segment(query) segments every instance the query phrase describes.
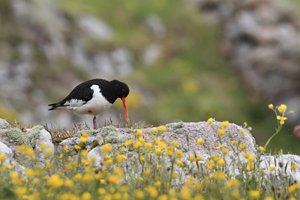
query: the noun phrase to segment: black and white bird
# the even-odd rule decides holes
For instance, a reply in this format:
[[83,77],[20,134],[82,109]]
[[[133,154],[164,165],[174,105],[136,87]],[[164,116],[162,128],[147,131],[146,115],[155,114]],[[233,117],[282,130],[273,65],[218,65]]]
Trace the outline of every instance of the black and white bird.
[[96,128],[96,116],[102,112],[110,108],[115,101],[119,98],[121,99],[123,103],[124,113],[126,121],[128,121],[128,111],[126,99],[129,93],[129,87],[124,83],[117,80],[108,81],[103,79],[93,79],[84,82],[78,85],[62,100],[56,103],[51,104],[47,105],[52,107],[48,110],[54,110],[58,108],[63,108],[74,111],[79,114],[88,114],[93,115],[93,124],[95,130]]

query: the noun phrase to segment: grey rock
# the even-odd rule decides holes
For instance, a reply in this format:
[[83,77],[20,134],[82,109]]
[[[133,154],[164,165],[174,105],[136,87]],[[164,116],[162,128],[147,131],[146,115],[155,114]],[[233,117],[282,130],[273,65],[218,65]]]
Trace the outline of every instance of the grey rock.
[[142,60],[145,66],[149,66],[153,64],[158,60],[161,55],[162,49],[161,45],[157,44],[152,44],[145,48],[145,49],[143,53],[143,55]]
[[7,129],[11,127],[9,123],[4,119],[1,119],[0,117],[0,129]]
[[159,16],[155,15],[151,15],[147,16],[147,17],[145,22],[146,26],[153,35],[159,38],[161,38],[165,36],[165,27],[162,22],[162,21]]
[[83,15],[78,18],[78,23],[82,30],[84,31],[91,37],[102,40],[108,40],[112,38],[113,37],[113,33],[111,29],[105,22],[100,19],[90,15]]
[[6,158],[11,159],[13,158],[13,151],[5,144],[0,141],[0,153],[1,153],[5,154]]
[[[281,174],[281,176],[284,175],[290,178],[294,181],[298,181],[300,178],[300,167],[299,169],[300,163],[300,156],[296,155],[288,154],[284,155],[266,155],[261,157],[261,159],[260,168],[264,169],[264,173],[267,175],[274,174],[272,175],[277,175]],[[275,167],[273,171],[269,170],[271,165]],[[297,165],[296,169],[292,169],[293,164]],[[280,179],[279,175],[276,177]]]

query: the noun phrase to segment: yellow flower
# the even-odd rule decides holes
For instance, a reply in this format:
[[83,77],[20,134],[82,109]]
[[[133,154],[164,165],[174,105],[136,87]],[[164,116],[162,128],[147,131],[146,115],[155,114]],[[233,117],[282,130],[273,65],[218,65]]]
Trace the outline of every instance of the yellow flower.
[[242,143],[240,143],[239,147],[241,150],[245,150],[247,147]]
[[278,109],[279,113],[283,113],[286,112],[287,106],[284,104],[280,104],[282,105],[278,106]]
[[293,171],[297,169],[298,167],[299,166],[295,163],[292,163],[291,166],[291,170]]
[[222,128],[227,128],[229,125],[229,121],[223,121],[221,124]]
[[62,186],[64,182],[63,180],[59,175],[55,174],[51,176],[48,178],[47,184],[51,187],[55,187],[53,188],[60,187]]
[[222,166],[224,166],[225,162],[223,159],[219,159],[217,162],[217,165]]
[[63,151],[68,151],[69,149],[69,147],[65,145],[62,147]]
[[145,189],[145,190],[149,195],[151,198],[156,198],[158,196],[158,192],[156,188],[153,186],[147,186]]
[[249,190],[249,195],[251,199],[258,199],[260,196],[260,192],[257,190],[251,190],[250,192]]
[[168,200],[168,196],[165,194],[161,195],[158,197],[158,200]]
[[179,176],[177,173],[172,173],[172,179],[177,179]]
[[173,150],[167,150],[166,153],[166,155],[171,157],[171,155],[172,157],[174,153]]
[[114,184],[115,185],[119,184],[121,180],[120,180],[118,176],[114,175],[110,175],[112,176],[109,176],[107,180],[110,184]]
[[81,153],[80,153],[83,158],[86,158],[88,154],[88,151],[86,150],[82,150]]
[[133,144],[133,147],[136,149],[138,149],[142,147],[143,145],[144,144],[138,141],[135,141],[137,142]]
[[214,119],[210,117],[207,121],[208,124],[213,124],[211,123],[215,120]]
[[245,134],[244,130],[241,129],[239,132],[240,135],[244,135]]
[[87,137],[83,136],[81,136],[80,139],[80,143],[86,143],[88,139]]
[[143,134],[143,131],[140,129],[139,129],[135,131],[135,135],[138,137]]
[[134,193],[135,198],[139,199],[143,199],[144,197],[144,192],[141,190],[136,190]]
[[196,160],[195,156],[189,156],[188,158],[190,162],[195,162]]
[[158,147],[162,148],[166,148],[167,146],[168,145],[164,142],[158,139],[154,141],[156,142],[155,143]]
[[217,132],[218,136],[223,136],[225,133],[224,129],[218,129]]
[[126,160],[127,157],[125,155],[119,154],[117,155],[116,155],[115,159],[117,163],[121,163],[125,160]]
[[232,139],[231,144],[234,146],[238,145],[238,141],[234,140],[233,141]]
[[161,164],[157,164],[156,167],[156,169],[161,169],[162,167],[162,165]]
[[263,199],[266,200],[273,200],[275,199],[271,196],[267,196]]
[[133,143],[131,139],[127,140],[126,140],[124,144],[126,147],[132,146]]
[[102,151],[108,153],[112,151],[113,149],[112,145],[108,143],[106,144],[104,144],[101,148]]
[[178,158],[182,158],[184,155],[182,151],[181,150],[177,150],[179,151],[176,151],[175,157]]
[[236,179],[229,179],[226,184],[227,187],[234,187],[238,188],[240,185],[240,181]]
[[296,183],[292,184],[290,187],[289,185],[288,191],[289,193],[293,193],[294,192],[298,189],[299,189],[299,187],[298,183]]
[[151,174],[151,170],[150,169],[146,169],[143,173],[145,176],[149,176]]
[[197,145],[202,145],[204,142],[202,138],[200,136],[196,141]]
[[0,152],[0,162],[4,162],[6,159],[6,155],[4,153]]
[[181,166],[181,167],[185,165],[184,164],[182,161],[178,160],[176,161],[176,165]]
[[141,137],[140,136],[137,140],[142,143],[146,142],[145,141],[145,139]]
[[88,183],[94,180],[94,175],[90,173],[85,173],[82,177],[81,181],[84,183]]
[[264,147],[260,146],[258,147],[260,148],[258,148],[260,152],[265,152],[266,150]]
[[82,198],[80,199],[85,200],[90,200],[92,196],[91,195],[89,192],[85,192],[82,194]]
[[74,147],[76,150],[80,150],[82,148],[78,145],[74,145]]
[[276,165],[272,164],[270,166],[270,172],[274,171],[275,170],[275,166]]
[[284,125],[286,120],[287,120],[287,117],[283,116],[277,116],[277,120],[279,121],[280,125]]
[[163,154],[162,150],[159,148],[157,148],[154,150],[155,154],[159,156]]
[[145,157],[144,156],[140,156],[139,160],[140,158],[140,161],[145,161]]
[[270,109],[274,109],[274,105],[273,104],[269,104],[268,107]]
[[158,133],[158,129],[155,127],[152,128],[152,133],[155,134],[157,134]]
[[228,153],[228,149],[223,148],[221,151],[221,152],[223,155],[227,155]]
[[145,144],[145,148],[149,150],[151,149],[153,145],[151,144],[153,143],[148,142],[146,143]]
[[65,180],[64,184],[65,186],[70,188],[74,186],[74,182],[72,180],[68,179],[66,180]]
[[172,144],[173,147],[178,148],[181,146],[175,141],[173,141]]
[[196,161],[201,161],[203,158],[201,156],[197,156],[196,159]]
[[[58,200],[77,200],[82,199],[77,196],[71,193],[65,193],[63,194],[59,196],[58,195]],[[39,199],[41,198],[36,198]]]
[[25,173],[28,178],[33,178],[34,176],[34,171],[31,169],[29,168],[25,170]]
[[21,197],[25,195],[27,193],[27,189],[24,187],[18,187],[15,189],[15,194],[16,192],[17,196]]
[[167,131],[167,127],[163,125],[161,125],[160,127],[159,125],[159,130],[162,132],[166,132]]
[[185,187],[183,187],[181,191],[181,195],[182,199],[187,200],[191,199],[191,192],[189,188]]

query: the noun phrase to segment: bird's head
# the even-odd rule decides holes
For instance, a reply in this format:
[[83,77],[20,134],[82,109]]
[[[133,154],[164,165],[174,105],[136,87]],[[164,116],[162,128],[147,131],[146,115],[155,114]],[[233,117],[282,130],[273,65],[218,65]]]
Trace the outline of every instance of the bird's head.
[[128,85],[124,83],[117,80],[113,80],[112,82],[111,80],[111,85],[112,84],[114,89],[117,96],[117,98],[123,99],[122,100],[124,111],[124,113],[126,121],[129,121],[128,115],[128,111],[126,98],[128,95],[130,91]]

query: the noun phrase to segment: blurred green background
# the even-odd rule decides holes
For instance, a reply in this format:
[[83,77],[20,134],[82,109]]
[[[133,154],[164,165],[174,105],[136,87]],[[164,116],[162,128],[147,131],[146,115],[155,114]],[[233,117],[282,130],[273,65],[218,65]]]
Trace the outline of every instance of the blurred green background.
[[[116,43],[126,46],[138,54],[141,49],[153,40],[142,25],[146,17],[154,13],[160,17],[166,26],[167,38],[158,42],[164,46],[164,53],[160,60],[148,68],[138,68],[127,78],[133,82],[137,82],[152,90],[158,100],[150,107],[141,109],[141,105],[131,108],[139,110],[142,119],[151,124],[157,124],[180,120],[187,121],[201,121],[213,117],[220,121],[225,120],[241,125],[245,122],[253,128],[253,133],[259,144],[263,145],[267,139],[274,131],[276,124],[274,113],[267,109],[267,103],[254,99],[248,94],[235,73],[224,60],[219,52],[220,32],[218,25],[207,22],[200,10],[186,7],[183,1],[177,0],[163,0],[159,1],[143,0],[124,1],[120,0],[108,1],[91,0],[87,3],[83,0],[75,0],[71,2],[67,0],[59,0],[59,5],[69,13],[76,15],[83,13],[88,13],[98,16],[108,22],[116,30]],[[270,147],[275,151],[282,150],[286,152],[300,153],[299,142],[292,135],[292,127],[287,125],[279,136],[275,138]],[[295,0],[296,4],[300,2]]]

